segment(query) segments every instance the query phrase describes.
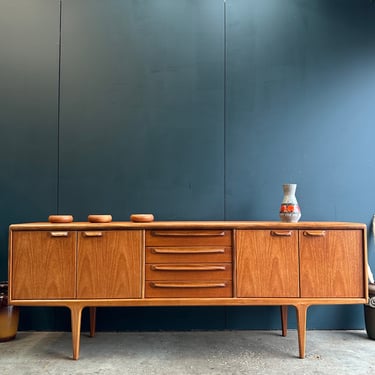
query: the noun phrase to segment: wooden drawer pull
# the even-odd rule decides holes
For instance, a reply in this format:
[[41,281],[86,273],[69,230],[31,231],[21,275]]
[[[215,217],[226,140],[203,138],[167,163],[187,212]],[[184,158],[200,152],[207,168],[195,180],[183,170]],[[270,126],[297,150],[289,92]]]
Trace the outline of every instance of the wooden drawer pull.
[[178,249],[158,248],[152,248],[151,251],[154,254],[206,254],[221,254],[225,253],[225,249],[224,248],[218,249]]
[[99,231],[100,232],[94,231],[90,231],[86,232],[83,232],[83,236],[86,237],[101,237],[103,236],[103,232]]
[[271,231],[271,235],[273,236],[280,237],[291,237],[292,235],[292,231],[281,232],[277,231]]
[[224,231],[211,232],[203,231],[193,231],[189,232],[185,231],[153,231],[151,232],[152,236],[165,237],[221,237],[225,235]]
[[150,285],[155,288],[223,288],[227,286],[227,284],[223,282],[224,283],[167,283],[155,282],[151,282]]
[[326,231],[304,231],[303,234],[304,236],[313,237],[324,237],[326,235]]
[[216,265],[208,266],[199,266],[191,265],[173,266],[157,265],[153,265],[152,264],[151,269],[155,271],[225,271],[227,267],[223,266],[214,266]]
[[51,237],[68,237],[68,232],[66,231],[59,231],[55,232],[50,232]]

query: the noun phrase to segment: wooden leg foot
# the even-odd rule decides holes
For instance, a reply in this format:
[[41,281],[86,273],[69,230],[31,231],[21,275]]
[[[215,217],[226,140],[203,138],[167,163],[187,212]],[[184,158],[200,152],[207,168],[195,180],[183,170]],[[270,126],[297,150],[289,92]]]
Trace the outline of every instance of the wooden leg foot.
[[89,308],[90,322],[90,337],[94,337],[96,332],[96,307],[91,307]]
[[301,359],[305,358],[306,336],[306,326],[307,310],[309,306],[310,305],[298,305],[294,307],[296,307],[297,315],[298,338],[299,348],[299,355]]
[[281,320],[282,332],[282,336],[287,336],[288,324],[288,306],[280,306]]
[[71,321],[72,335],[73,355],[73,359],[76,360],[79,358],[80,344],[81,319],[83,307],[79,306],[70,306],[71,314]]

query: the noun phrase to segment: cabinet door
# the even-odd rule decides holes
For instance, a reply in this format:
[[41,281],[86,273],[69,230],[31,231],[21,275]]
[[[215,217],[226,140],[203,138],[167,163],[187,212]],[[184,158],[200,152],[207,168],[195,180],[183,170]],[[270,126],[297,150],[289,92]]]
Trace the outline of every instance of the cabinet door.
[[297,231],[289,230],[236,230],[237,288],[237,297],[299,297],[298,249],[298,238]]
[[124,231],[87,231],[79,232],[78,237],[78,255],[77,298],[141,298],[141,293],[142,267],[141,267],[143,243],[143,232],[139,230],[132,230]]
[[365,293],[364,288],[364,253],[363,234],[361,230],[305,230],[299,232],[300,244],[301,284],[301,297],[364,297]]
[[76,258],[75,250],[76,236],[76,232],[62,231],[13,231],[11,238],[11,295],[12,299],[66,299],[75,297],[75,280]]

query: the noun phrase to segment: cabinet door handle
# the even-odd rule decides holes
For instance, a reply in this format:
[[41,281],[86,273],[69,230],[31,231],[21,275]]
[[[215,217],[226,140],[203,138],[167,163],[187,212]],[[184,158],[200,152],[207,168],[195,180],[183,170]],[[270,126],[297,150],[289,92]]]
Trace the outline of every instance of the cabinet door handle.
[[292,231],[271,231],[271,235],[273,236],[282,237],[291,237],[292,235]]
[[83,232],[83,236],[86,237],[101,237],[103,236],[103,232],[99,231],[90,231],[86,232]]
[[186,231],[152,231],[152,236],[167,237],[216,237],[220,236],[221,237],[225,235],[225,232],[223,231],[210,232],[204,231],[190,231],[192,232]]
[[51,237],[68,237],[68,232],[66,231],[58,231],[54,232],[50,232]]
[[166,283],[158,282],[152,282],[151,281],[150,286],[156,288],[223,288],[227,286],[228,285],[224,282],[220,283],[172,283],[164,282]]
[[156,265],[152,265],[150,270],[159,271],[225,271],[227,267],[218,265],[216,266],[200,266],[190,265],[174,266]]
[[156,248],[151,248],[151,252],[154,254],[175,254],[173,255],[180,254],[185,254],[183,255],[190,254],[221,254],[225,253],[225,249],[224,248],[216,249],[176,249]]
[[304,231],[303,234],[304,236],[311,237],[324,237],[326,235],[326,231],[322,230],[324,231]]

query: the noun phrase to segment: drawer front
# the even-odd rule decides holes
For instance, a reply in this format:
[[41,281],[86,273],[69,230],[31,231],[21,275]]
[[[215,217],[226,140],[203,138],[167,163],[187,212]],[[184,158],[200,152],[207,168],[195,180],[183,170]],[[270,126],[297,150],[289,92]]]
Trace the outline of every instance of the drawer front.
[[209,263],[204,264],[202,263],[194,263],[192,264],[146,264],[146,280],[172,280],[170,281],[179,280],[209,281],[214,280],[232,280],[232,265],[229,263],[225,264]]
[[230,247],[216,246],[210,246],[202,247],[197,246],[193,247],[150,247],[146,248],[146,263],[176,263],[187,262],[185,263],[194,262],[232,262],[232,250]]
[[228,298],[232,297],[232,281],[153,281],[146,281],[145,296],[147,298],[205,298],[209,297],[214,298]]
[[232,246],[232,232],[229,230],[147,230],[145,240],[147,246],[189,246],[193,245],[197,246],[210,245]]

